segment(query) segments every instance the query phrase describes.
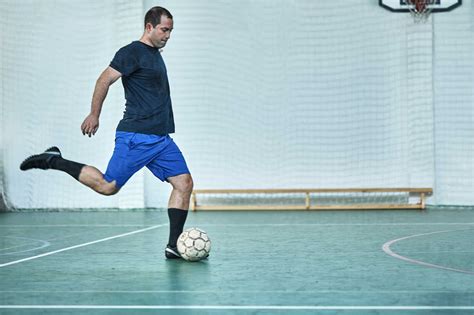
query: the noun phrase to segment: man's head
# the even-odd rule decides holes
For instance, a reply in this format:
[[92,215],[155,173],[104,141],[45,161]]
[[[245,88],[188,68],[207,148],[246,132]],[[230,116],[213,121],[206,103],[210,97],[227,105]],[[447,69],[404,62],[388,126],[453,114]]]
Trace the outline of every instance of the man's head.
[[161,48],[165,46],[168,40],[173,29],[173,17],[169,11],[165,8],[156,6],[152,8],[146,13],[144,21],[144,36],[148,42],[157,48]]

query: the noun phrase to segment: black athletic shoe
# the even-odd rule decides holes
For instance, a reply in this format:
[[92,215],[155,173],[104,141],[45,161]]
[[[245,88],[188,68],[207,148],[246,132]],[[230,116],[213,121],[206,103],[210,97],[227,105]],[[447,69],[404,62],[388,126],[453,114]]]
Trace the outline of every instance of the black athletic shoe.
[[177,249],[177,247],[171,247],[168,245],[165,250],[165,255],[167,259],[178,259],[182,258]]
[[33,155],[29,157],[21,163],[20,168],[23,171],[35,168],[38,169],[47,169],[51,168],[51,162],[53,158],[57,157],[61,157],[61,153],[59,149],[60,148],[54,147],[49,148],[42,153],[41,154]]

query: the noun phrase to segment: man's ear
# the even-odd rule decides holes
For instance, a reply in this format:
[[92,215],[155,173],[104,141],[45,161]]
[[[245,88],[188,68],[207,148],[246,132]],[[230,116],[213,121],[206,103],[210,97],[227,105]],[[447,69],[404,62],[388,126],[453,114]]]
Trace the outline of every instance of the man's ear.
[[145,31],[149,32],[152,31],[153,27],[154,26],[150,23],[146,23],[145,27]]

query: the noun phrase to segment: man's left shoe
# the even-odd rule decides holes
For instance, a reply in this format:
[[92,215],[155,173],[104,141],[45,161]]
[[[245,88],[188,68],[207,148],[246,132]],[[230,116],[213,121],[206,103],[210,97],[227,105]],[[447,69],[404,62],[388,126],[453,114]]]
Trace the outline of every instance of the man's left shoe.
[[177,249],[177,247],[171,247],[168,245],[165,250],[165,255],[167,259],[178,259],[182,258]]
[[51,160],[57,157],[61,157],[61,153],[59,149],[60,148],[54,147],[49,148],[42,153],[41,154],[33,155],[24,160],[20,165],[20,169],[24,171],[26,170],[33,169],[33,168],[46,170],[51,168]]

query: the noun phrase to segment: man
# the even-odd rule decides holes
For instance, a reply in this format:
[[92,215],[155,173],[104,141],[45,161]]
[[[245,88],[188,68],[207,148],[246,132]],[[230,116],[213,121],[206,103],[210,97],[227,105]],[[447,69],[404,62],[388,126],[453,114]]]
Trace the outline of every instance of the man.
[[169,182],[172,186],[168,207],[170,226],[169,240],[165,250],[165,256],[170,259],[181,258],[176,248],[177,237],[181,234],[186,220],[190,197],[193,187],[193,181],[183,156],[178,147],[169,136],[175,129],[166,68],[159,50],[165,46],[173,29],[173,17],[169,11],[161,7],[153,7],[146,13],[144,23],[144,32],[141,38],[120,49],[115,55],[110,64],[98,78],[93,95],[90,114],[86,117],[81,126],[82,133],[90,137],[96,133],[99,127],[99,116],[109,88],[117,79],[122,78],[126,101],[126,108],[123,119],[119,123],[116,130],[115,148],[104,175],[95,167],[64,159],[57,147],[48,148],[45,152],[27,158],[20,166],[20,170],[39,169],[55,169],[66,172],[83,184],[104,195],[112,195],[117,193],[133,174],[145,166],[160,180]]

